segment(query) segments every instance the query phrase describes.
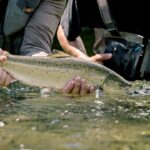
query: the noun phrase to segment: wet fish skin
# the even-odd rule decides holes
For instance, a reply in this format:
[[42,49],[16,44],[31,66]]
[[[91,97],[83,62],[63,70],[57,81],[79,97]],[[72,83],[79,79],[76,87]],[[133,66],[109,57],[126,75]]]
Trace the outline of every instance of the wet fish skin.
[[80,77],[85,79],[86,80],[91,84],[103,86],[103,84],[107,83],[108,81],[109,85],[109,86],[113,86],[113,84],[118,85],[118,87],[123,87],[131,85],[131,83],[113,71],[106,67],[102,65],[98,64],[88,61],[72,57],[55,58],[43,57],[22,56],[8,55],[7,57],[7,61],[4,63],[0,63],[1,67],[11,74],[13,76],[18,80],[24,83],[32,86],[45,87],[54,87],[59,89],[63,87],[67,81],[71,79],[76,76],[80,76]]

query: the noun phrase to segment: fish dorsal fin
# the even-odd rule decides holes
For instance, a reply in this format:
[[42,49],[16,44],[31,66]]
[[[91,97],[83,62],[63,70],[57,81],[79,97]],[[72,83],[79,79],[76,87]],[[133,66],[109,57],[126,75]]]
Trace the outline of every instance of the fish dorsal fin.
[[71,57],[71,56],[64,52],[59,50],[53,50],[52,54],[48,55],[49,58],[62,58]]

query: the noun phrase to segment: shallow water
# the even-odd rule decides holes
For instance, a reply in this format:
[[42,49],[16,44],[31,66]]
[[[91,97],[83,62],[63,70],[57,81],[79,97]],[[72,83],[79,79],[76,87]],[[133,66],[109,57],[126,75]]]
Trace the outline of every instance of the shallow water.
[[25,88],[20,87],[11,91],[5,88],[0,90],[0,150],[47,150],[135,150],[150,150],[150,97],[136,92],[140,89],[139,83],[138,85],[134,90],[130,90],[129,94],[115,93],[106,93],[98,99],[96,99],[94,94],[81,97],[70,97],[53,93],[48,95],[40,95],[40,89],[27,87]]

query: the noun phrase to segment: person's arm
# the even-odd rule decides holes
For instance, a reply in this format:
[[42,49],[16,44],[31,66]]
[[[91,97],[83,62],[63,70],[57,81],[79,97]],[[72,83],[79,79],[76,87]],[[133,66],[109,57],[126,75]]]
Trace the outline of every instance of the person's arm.
[[80,50],[79,49],[77,46],[78,45],[83,45],[81,41],[80,40],[82,39],[77,39],[76,37],[76,41],[73,42],[75,43],[79,43],[77,44],[71,44],[71,42],[67,40],[66,36],[65,36],[63,28],[62,29],[61,25],[59,25],[57,33],[57,37],[60,44],[66,53],[70,54],[72,56],[83,59],[88,60],[93,62],[102,63],[103,60],[107,60],[111,58],[112,56],[112,54],[97,54],[95,55],[90,57],[88,56]]
[[66,53],[70,54],[70,55],[78,58],[87,59],[89,60],[89,57],[84,53],[81,51],[85,51],[85,48],[83,43],[80,37],[76,38],[75,41],[69,42],[71,41],[68,41],[64,33],[64,31],[61,25],[59,25],[57,32],[57,37],[60,44]]

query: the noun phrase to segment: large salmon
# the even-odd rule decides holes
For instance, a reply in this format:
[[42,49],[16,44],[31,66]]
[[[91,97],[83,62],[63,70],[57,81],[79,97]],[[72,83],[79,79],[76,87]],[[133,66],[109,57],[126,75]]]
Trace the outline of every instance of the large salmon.
[[118,87],[127,86],[131,84],[131,83],[113,71],[106,67],[102,65],[98,64],[88,61],[72,57],[69,57],[65,56],[60,58],[52,57],[40,57],[24,56],[8,55],[7,57],[7,61],[3,63],[0,63],[0,66],[8,72],[14,77],[20,81],[24,83],[32,86],[45,87],[55,87],[59,89],[63,87],[67,81],[71,79],[76,76],[79,76],[83,78],[92,84],[101,86],[105,84],[109,83],[109,86],[118,85]]

